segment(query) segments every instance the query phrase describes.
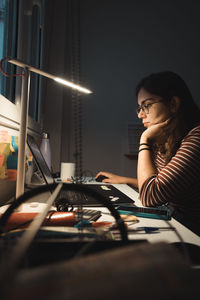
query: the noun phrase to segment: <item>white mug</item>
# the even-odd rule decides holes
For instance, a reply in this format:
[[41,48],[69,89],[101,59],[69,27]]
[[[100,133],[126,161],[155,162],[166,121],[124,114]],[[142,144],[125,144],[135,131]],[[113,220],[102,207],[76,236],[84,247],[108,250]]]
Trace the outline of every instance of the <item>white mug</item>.
[[61,167],[60,178],[63,180],[71,180],[73,176],[74,179],[75,173],[75,163],[63,162],[61,162]]

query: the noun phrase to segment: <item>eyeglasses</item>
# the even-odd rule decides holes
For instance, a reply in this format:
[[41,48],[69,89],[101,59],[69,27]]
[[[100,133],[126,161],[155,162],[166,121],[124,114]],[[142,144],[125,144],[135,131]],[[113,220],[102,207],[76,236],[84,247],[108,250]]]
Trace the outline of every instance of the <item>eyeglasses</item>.
[[[162,99],[158,99],[159,100],[149,103],[146,104],[144,103],[136,109],[136,113],[139,114],[141,110],[146,114],[150,113],[149,112],[150,107],[154,104],[160,102],[162,102]],[[157,99],[158,98],[149,98],[144,101],[145,102],[151,100]]]

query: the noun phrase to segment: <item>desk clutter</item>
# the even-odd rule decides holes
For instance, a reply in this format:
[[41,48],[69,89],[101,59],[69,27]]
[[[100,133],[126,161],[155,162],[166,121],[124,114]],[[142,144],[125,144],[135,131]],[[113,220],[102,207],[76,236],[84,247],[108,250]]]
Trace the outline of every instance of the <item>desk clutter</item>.
[[[75,212],[64,212],[50,211],[45,218],[43,222],[43,226],[73,226],[78,223],[79,219],[79,214],[78,210],[73,211]],[[35,212],[14,212],[9,218],[4,227],[4,229],[8,230],[12,230],[16,228],[25,228],[29,227],[30,222],[39,214]],[[100,211],[96,211],[85,209],[81,211],[82,215],[82,217],[81,215],[82,220],[92,221],[96,220],[101,216],[101,212]],[[2,215],[0,213],[0,219]]]
[[[130,203],[118,204],[104,199],[92,189],[92,196],[98,196],[101,206],[90,207],[79,205],[55,201],[62,189],[74,189],[79,192],[89,190],[82,185],[74,184],[53,184],[51,194],[47,186],[43,186],[25,194],[10,205],[1,210],[0,223],[1,234],[0,239],[0,283],[1,289],[6,295],[5,299],[9,299],[6,293],[10,293],[11,300],[13,296],[26,299],[28,294],[30,299],[44,299],[48,298],[67,299],[80,299],[81,294],[92,300],[98,292],[98,299],[121,299],[132,295],[134,285],[134,296],[141,297],[141,282],[147,282],[150,290],[154,284],[155,295],[159,295],[158,300],[163,293],[163,286],[166,286],[165,279],[169,284],[168,297],[173,300],[171,273],[184,285],[184,293],[176,286],[177,296],[189,296],[196,287],[197,280],[188,265],[183,263],[185,258],[179,256],[175,249],[166,244],[151,243],[162,237],[166,237],[166,232],[170,237],[175,236],[177,242],[176,229],[167,219],[162,219],[163,210],[159,208],[160,219],[151,217],[147,214],[138,216],[135,212],[137,201]],[[48,192],[45,202],[28,202],[26,196],[31,196],[31,200],[43,192]],[[189,274],[189,278],[193,278],[192,287],[188,280],[182,281],[182,273]],[[34,227],[40,219],[39,227]],[[144,297],[147,289],[142,289]],[[158,281],[161,286],[158,290]]]
[[[31,267],[34,265],[39,265],[45,263],[50,263],[55,260],[67,259],[71,258],[78,253],[86,254],[94,251],[96,252],[111,248],[120,247],[124,244],[124,240],[122,239],[121,232],[118,228],[118,223],[113,217],[108,220],[98,220],[105,214],[101,210],[93,208],[91,209],[80,207],[65,207],[65,209],[71,211],[57,211],[61,208],[57,205],[52,207],[44,219],[42,224],[35,237],[30,249],[22,259],[21,264]],[[31,223],[39,218],[42,212],[36,212],[36,210],[45,210],[45,204],[31,202],[20,206],[8,217],[6,222],[3,227],[3,232],[1,226],[0,249],[0,259],[4,261],[8,260],[8,255],[12,250],[14,245],[23,240],[29,229]],[[140,220],[135,216],[122,215],[120,216],[125,222],[124,226],[127,230],[130,225],[136,224]],[[145,242],[145,239],[131,241],[126,242],[132,244]],[[9,210],[9,205],[4,213],[0,217],[0,222],[5,213]],[[41,257],[43,258],[41,263]]]
[[[37,235],[37,238],[68,238],[79,239],[81,236],[81,239],[86,238],[94,238],[98,240],[114,240],[120,238],[117,225],[114,221],[97,221],[102,215],[101,211],[96,210],[92,209],[75,209],[74,211],[66,212],[53,211],[53,210],[48,213],[43,222],[42,226]],[[40,213],[34,212],[14,212],[8,219],[4,227],[3,236],[4,241],[8,238],[14,238],[21,235],[24,231],[30,224]],[[121,217],[125,222],[126,227],[128,228],[129,224],[134,224],[139,222],[138,217],[134,216],[121,215]],[[0,218],[3,216],[0,214]]]

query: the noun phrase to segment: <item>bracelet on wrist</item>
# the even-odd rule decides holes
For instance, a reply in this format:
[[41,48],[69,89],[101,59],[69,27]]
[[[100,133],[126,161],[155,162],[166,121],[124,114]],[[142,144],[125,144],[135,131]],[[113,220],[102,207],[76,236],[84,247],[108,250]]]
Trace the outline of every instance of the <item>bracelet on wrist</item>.
[[139,150],[138,153],[144,150],[152,151],[152,149],[150,148],[143,148]]
[[144,145],[150,147],[151,149],[151,145],[147,143],[142,143],[138,145],[140,146]]

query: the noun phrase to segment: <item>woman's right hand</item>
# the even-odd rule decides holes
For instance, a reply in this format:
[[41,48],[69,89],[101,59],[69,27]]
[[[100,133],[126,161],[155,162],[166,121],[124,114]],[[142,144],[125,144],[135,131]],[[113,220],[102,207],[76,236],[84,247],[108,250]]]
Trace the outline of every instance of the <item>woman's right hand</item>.
[[98,173],[95,178],[96,178],[101,175],[106,176],[104,177],[108,177],[101,182],[103,182],[107,183],[116,184],[127,183],[126,181],[126,177],[119,176],[115,174],[108,172],[102,172],[102,171]]
[[170,134],[170,130],[172,127],[173,122],[173,118],[170,118],[160,123],[154,123],[143,132],[140,139],[140,143],[162,143],[166,141]]

